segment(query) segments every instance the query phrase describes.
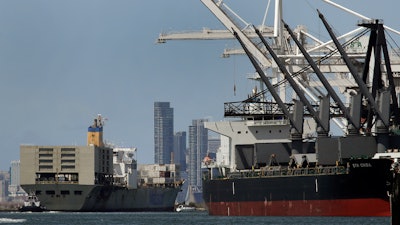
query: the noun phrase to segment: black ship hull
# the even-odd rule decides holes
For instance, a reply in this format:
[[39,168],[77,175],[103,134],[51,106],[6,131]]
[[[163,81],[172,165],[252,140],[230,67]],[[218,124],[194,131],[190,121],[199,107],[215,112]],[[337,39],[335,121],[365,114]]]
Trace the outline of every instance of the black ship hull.
[[45,207],[37,206],[22,206],[24,207],[20,207],[18,210],[18,211],[23,212],[42,212],[46,211],[46,208]]
[[376,160],[370,159],[349,161],[347,168],[343,167],[317,168],[309,168],[292,170],[277,170],[270,167],[271,171],[248,173],[241,173],[240,177],[229,177],[203,180],[203,196],[209,211],[209,215],[242,216],[390,216],[389,198],[387,193],[389,189],[391,160],[383,159]]
[[94,212],[128,212],[151,211],[174,211],[175,198],[180,190],[180,186],[168,187],[143,187],[135,189],[127,189],[129,188],[96,185],[62,184],[34,184],[32,185],[21,185],[26,190],[35,190],[38,197],[47,210],[52,211]]

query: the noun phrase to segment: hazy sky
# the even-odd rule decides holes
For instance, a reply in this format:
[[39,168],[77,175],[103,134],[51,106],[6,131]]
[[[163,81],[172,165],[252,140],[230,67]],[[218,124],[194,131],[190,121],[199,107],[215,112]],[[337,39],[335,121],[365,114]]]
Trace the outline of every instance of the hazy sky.
[[[217,121],[223,119],[223,102],[243,100],[254,85],[245,78],[246,74],[254,72],[246,56],[236,56],[226,59],[220,57],[224,48],[239,47],[236,40],[210,41],[171,41],[161,45],[155,43],[160,32],[200,30],[204,27],[222,29],[222,25],[199,0],[148,0],[144,1],[122,0],[0,0],[0,101],[1,107],[0,128],[0,170],[8,170],[11,160],[18,160],[20,144],[51,145],[85,145],[87,128],[98,113],[108,118],[104,131],[104,139],[117,145],[137,147],[139,163],[153,163],[154,153],[153,128],[153,102],[158,101],[169,101],[174,109],[175,131],[187,131],[192,119],[206,118]],[[344,33],[355,28],[359,19],[318,0],[284,0],[284,18],[291,27],[301,24],[307,25],[310,33],[325,40],[327,35],[314,10],[320,9],[337,32]],[[369,17],[384,19],[385,24],[400,31],[400,18],[398,14],[400,3],[396,0],[379,1],[341,0],[341,4]],[[225,0],[227,4],[247,21],[256,25],[261,23],[268,0]],[[267,25],[273,24],[271,11],[267,20]],[[237,91],[235,96],[233,89],[235,83]]]

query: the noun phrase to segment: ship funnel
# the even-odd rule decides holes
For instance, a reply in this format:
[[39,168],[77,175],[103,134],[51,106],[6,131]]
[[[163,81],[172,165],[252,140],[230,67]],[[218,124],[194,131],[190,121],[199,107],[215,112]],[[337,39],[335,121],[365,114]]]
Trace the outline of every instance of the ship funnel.
[[98,147],[102,147],[104,146],[103,139],[103,128],[101,120],[101,119],[100,115],[98,118],[94,119],[94,124],[88,127],[87,138],[87,144],[89,145],[93,145]]

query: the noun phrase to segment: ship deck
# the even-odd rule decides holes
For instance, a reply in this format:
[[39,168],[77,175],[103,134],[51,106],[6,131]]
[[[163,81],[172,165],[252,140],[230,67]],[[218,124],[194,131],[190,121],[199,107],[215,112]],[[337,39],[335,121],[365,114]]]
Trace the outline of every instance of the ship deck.
[[224,177],[228,179],[247,178],[273,177],[292,176],[310,176],[327,175],[348,174],[348,169],[342,166],[333,167],[326,167],[304,168],[290,168],[274,167],[270,167],[259,169],[253,170],[249,170],[230,173],[228,176]]

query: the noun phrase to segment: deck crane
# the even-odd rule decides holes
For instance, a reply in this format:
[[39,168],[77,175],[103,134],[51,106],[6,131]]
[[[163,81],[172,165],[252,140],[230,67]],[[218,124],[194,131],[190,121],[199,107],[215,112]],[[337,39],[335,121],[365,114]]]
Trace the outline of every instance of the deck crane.
[[265,74],[262,69],[258,64],[253,56],[239,36],[235,30],[233,30],[233,34],[237,39],[244,50],[248,56],[251,62],[260,76],[263,81],[266,85],[268,89],[271,93],[273,97],[285,115],[287,115],[294,128],[296,132],[300,133],[303,131],[301,123],[300,125],[290,113],[287,107],[278,94],[266,75]]
[[354,66],[351,62],[342,46],[339,42],[336,37],[333,33],[332,29],[325,19],[323,15],[318,11],[319,16],[331,37],[343,58],[349,68],[350,72],[356,81],[362,93],[367,99],[369,103],[373,109],[382,121],[385,127],[388,127],[388,119],[386,120],[383,118],[387,118],[379,108],[372,95],[369,91],[367,86],[362,79],[358,74],[355,67]]
[[[324,109],[324,105],[322,99],[324,99],[323,97],[321,100],[321,104],[322,108],[321,113],[323,115],[318,115],[313,106],[302,92],[292,76],[286,68],[286,67],[283,63],[277,56],[274,51],[266,41],[261,35],[257,29],[256,32],[259,36],[262,42],[265,46],[273,59],[276,63],[279,68],[298,96],[303,104],[305,104],[309,112],[316,121],[318,125],[321,130],[316,132],[318,132],[322,134],[327,135],[329,131],[329,118],[325,118],[323,113]],[[329,109],[329,106],[326,108]],[[328,110],[328,114],[329,116],[329,112]]]
[[251,53],[236,32],[233,29],[233,33],[246,53],[251,62],[270,92],[282,111],[284,115],[288,118],[293,129],[290,132],[291,137],[292,141],[292,153],[296,154],[302,151],[302,145],[303,123],[303,117],[304,105],[302,101],[295,101],[295,106],[293,114],[288,111],[286,104],[282,100],[269,80],[261,68],[256,61]]
[[[350,121],[350,125],[352,125],[351,129],[352,133],[353,133],[357,134],[360,127],[359,116],[359,113],[355,114],[358,115],[357,117],[356,115],[357,120],[355,120],[351,114],[333,88],[329,83],[329,82],[322,73],[316,64],[303,46],[299,41],[293,32],[287,24],[283,21],[282,22],[283,24],[286,29],[289,33],[293,40],[296,44],[310,65],[330,95],[339,107],[348,121]],[[257,30],[255,32],[259,33]]]

